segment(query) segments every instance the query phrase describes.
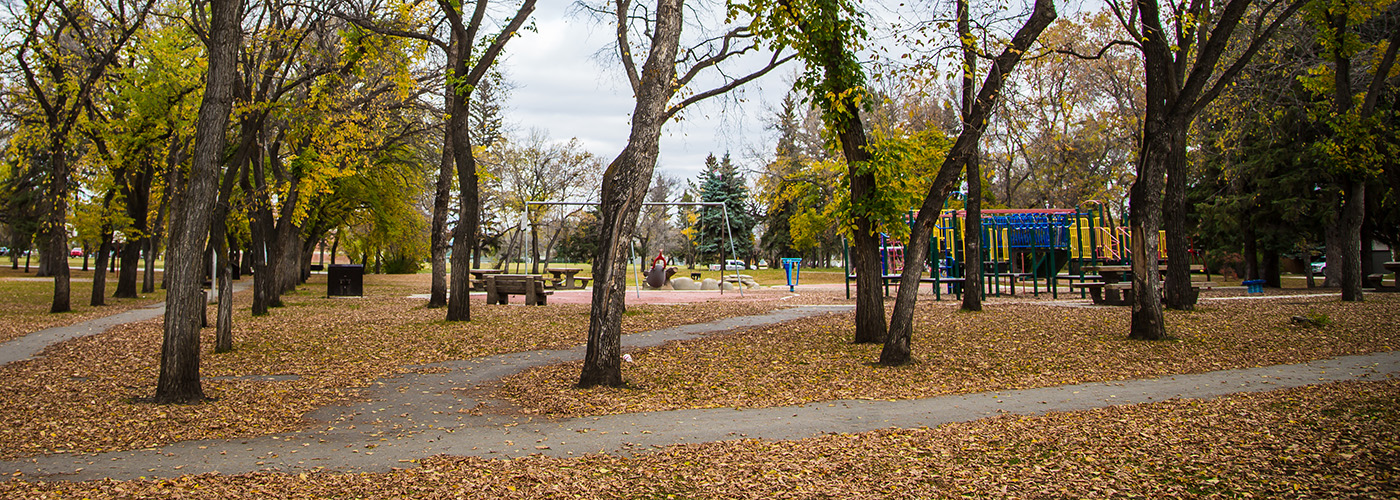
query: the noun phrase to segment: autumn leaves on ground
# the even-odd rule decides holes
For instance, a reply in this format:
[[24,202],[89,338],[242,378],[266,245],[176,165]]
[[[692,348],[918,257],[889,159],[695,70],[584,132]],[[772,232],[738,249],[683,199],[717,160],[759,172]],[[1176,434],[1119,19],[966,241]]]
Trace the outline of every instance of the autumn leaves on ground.
[[[104,482],[64,485],[23,478],[0,484],[0,498],[194,496],[257,497],[260,491],[283,491],[290,497],[451,497],[463,491],[526,497],[809,497],[845,491],[856,497],[1177,495],[1182,496],[1378,496],[1400,492],[1399,383],[1383,381],[1329,385],[1201,402],[1188,400],[1023,418],[1013,416],[941,427],[822,437],[793,442],[742,441],[682,446],[634,457],[531,458],[505,462],[436,456],[421,467],[382,475],[293,475],[199,476],[170,481]],[[505,398],[487,411],[522,412],[559,417],[703,407],[758,407],[847,398],[895,399],[1157,376],[1294,362],[1395,349],[1400,329],[1400,297],[1376,293],[1363,303],[1339,303],[1334,296],[1204,302],[1197,310],[1167,316],[1175,340],[1154,343],[1126,341],[1127,308],[1070,307],[992,299],[984,313],[959,313],[954,302],[922,302],[914,346],[917,363],[901,368],[877,368],[878,346],[852,345],[850,313],[834,314],[630,352],[627,388],[576,390],[577,363],[535,368],[488,387],[461,388]],[[426,289],[425,276],[368,276],[365,299],[327,299],[314,280],[266,317],[250,318],[245,293],[236,297],[235,352],[202,354],[206,392],[216,400],[193,406],[155,406],[138,401],[154,392],[160,334],[159,320],[117,327],[107,333],[54,345],[38,358],[0,366],[0,457],[7,459],[66,451],[92,452],[141,448],[194,439],[256,436],[305,428],[303,413],[358,396],[355,388],[423,364],[499,353],[570,347],[584,342],[587,306],[501,307],[474,302],[470,324],[450,324],[412,295]],[[784,291],[754,292],[756,300],[630,307],[624,333],[750,314],[806,302],[832,303],[834,291],[770,300]],[[0,280],[4,294],[24,294],[15,280]],[[1318,318],[1323,326],[1296,325],[1292,316]],[[265,375],[294,375],[291,380],[257,380]]]

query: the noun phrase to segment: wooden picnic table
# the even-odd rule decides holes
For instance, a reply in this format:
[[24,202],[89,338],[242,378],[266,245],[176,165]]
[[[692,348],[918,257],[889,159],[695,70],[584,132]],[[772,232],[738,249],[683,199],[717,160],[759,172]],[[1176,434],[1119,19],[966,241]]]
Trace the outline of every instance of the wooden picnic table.
[[543,275],[518,274],[486,274],[487,304],[508,304],[508,295],[524,295],[526,305],[547,305],[547,296],[553,293],[544,289],[544,279]]
[[582,268],[563,267],[558,267],[554,268],[547,268],[543,270],[554,276],[550,280],[554,289],[573,289],[584,288],[575,284],[575,275],[582,271]]
[[504,273],[504,271],[499,269],[469,269],[469,272],[472,276],[470,283],[470,289],[473,291],[481,291],[486,289],[486,284],[485,277],[488,275],[496,275]]

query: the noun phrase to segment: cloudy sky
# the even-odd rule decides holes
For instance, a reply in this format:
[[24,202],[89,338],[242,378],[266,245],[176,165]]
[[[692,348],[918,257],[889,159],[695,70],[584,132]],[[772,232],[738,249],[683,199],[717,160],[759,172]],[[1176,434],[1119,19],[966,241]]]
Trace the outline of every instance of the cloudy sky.
[[[631,91],[610,51],[600,57],[599,50],[609,50],[613,37],[612,27],[596,23],[587,15],[574,13],[572,0],[539,0],[534,17],[538,32],[528,32],[508,45],[504,68],[514,86],[509,99],[507,119],[514,125],[516,134],[524,134],[531,128],[543,128],[557,142],[576,137],[593,153],[609,161],[623,149],[630,131],[628,119],[633,106]],[[753,167],[750,151],[770,151],[775,138],[765,126],[770,111],[788,88],[792,69],[779,69],[734,95],[744,102],[708,102],[687,109],[679,121],[674,119],[663,129],[660,160],[656,171],[680,178],[695,178],[703,167],[706,154],[722,155],[727,151],[742,167]]]

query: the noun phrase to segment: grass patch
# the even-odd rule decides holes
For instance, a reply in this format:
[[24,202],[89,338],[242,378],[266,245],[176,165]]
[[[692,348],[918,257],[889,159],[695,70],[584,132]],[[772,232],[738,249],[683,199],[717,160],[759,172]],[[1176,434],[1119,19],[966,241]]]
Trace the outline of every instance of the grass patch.
[[[108,273],[107,278],[105,305],[96,307],[90,306],[93,271],[70,270],[70,301],[71,311],[58,314],[49,313],[52,304],[54,288],[53,278],[36,278],[33,273],[27,273],[4,266],[0,268],[0,317],[5,318],[0,323],[0,343],[41,330],[68,325],[162,302],[166,293],[157,287],[156,293],[142,295],[134,299],[118,299],[110,296],[116,289],[117,273]],[[160,280],[159,273],[155,279]]]

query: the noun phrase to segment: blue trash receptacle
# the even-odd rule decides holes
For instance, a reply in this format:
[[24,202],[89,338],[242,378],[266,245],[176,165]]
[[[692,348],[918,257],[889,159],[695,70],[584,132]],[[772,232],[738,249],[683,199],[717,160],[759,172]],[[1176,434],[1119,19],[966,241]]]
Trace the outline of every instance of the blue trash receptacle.
[[795,291],[795,285],[797,285],[800,279],[800,274],[801,258],[782,258],[782,264],[786,273],[787,285],[792,293]]
[[1263,293],[1263,286],[1265,282],[1264,280],[1246,280],[1241,283],[1247,287],[1247,292],[1253,294],[1258,294]]

